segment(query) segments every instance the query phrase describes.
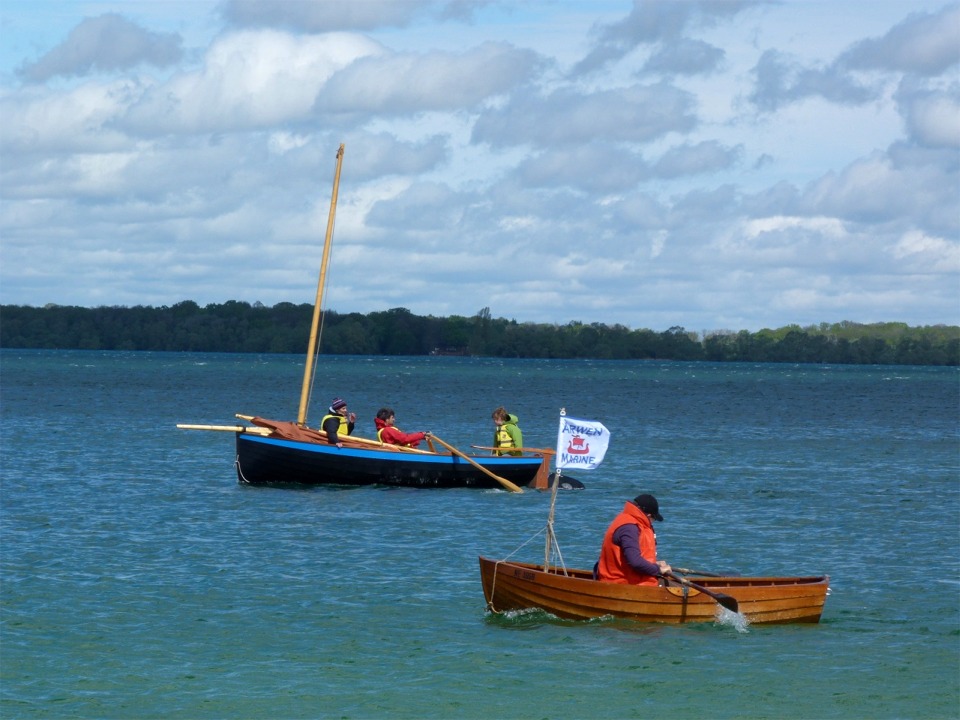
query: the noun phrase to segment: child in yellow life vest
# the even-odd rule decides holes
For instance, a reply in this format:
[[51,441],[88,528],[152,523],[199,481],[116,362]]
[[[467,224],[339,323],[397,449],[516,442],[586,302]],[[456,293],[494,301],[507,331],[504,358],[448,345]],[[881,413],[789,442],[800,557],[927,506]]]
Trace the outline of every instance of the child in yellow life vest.
[[518,456],[523,454],[519,451],[511,448],[523,448],[522,432],[518,426],[518,417],[507,412],[504,407],[500,406],[491,414],[496,427],[494,439],[494,454],[499,455],[508,454]]

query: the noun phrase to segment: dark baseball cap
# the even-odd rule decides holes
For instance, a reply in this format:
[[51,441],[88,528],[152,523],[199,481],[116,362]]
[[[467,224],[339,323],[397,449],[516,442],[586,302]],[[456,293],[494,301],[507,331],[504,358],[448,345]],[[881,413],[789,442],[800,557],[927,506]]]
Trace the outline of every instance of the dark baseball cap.
[[649,515],[654,519],[658,521],[663,521],[663,518],[659,511],[659,505],[657,499],[653,496],[649,494],[642,494],[634,498],[634,503],[643,511]]

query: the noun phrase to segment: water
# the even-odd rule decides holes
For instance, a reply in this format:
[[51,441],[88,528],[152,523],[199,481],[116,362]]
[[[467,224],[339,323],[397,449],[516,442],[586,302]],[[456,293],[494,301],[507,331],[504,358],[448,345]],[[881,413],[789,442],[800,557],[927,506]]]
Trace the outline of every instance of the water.
[[19,351],[0,352],[2,391],[0,714],[5,718],[253,718],[708,718],[956,718],[960,713],[960,376],[956,368],[729,365],[641,362],[482,360],[458,358],[323,358],[312,423],[335,394],[345,396],[368,437],[377,408],[389,404],[403,430],[429,430],[462,449],[492,441],[491,411],[500,403],[519,416],[527,446],[553,446],[560,406],[574,416],[603,421],[613,434],[602,468],[575,474],[588,489],[559,493],[557,536],[568,566],[592,566],[605,527],[626,500],[643,491],[657,495],[666,521],[658,525],[660,556],[680,566],[748,574],[830,574],[825,616],[817,626],[645,625],[616,620],[569,623],[536,612],[501,618],[485,615],[476,555],[541,561],[548,494],[461,490],[249,488],[235,483],[232,433],[177,431],[175,423],[232,424],[234,412],[294,419],[303,361],[285,356]]

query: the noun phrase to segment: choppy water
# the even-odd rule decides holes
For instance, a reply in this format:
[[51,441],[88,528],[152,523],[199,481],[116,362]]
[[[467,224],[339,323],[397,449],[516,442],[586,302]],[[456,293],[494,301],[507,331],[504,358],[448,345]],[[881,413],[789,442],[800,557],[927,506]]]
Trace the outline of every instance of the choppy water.
[[540,561],[549,495],[468,490],[330,489],[292,490],[241,487],[235,482],[232,434],[176,430],[176,422],[231,424],[235,412],[294,419],[303,361],[285,356],[15,351],[0,352],[2,483],[0,487],[0,716],[111,718],[633,718],[957,718],[960,701],[960,378],[956,368],[798,366],[568,361],[509,361],[450,358],[323,358],[313,422],[333,395],[346,397],[369,437],[377,408],[391,405],[403,430],[427,429],[461,448],[491,442],[490,411],[501,403],[520,416],[527,446],[553,446],[560,406],[576,417],[601,420],[613,433],[603,467],[576,475],[588,489],[559,494],[557,536],[568,566],[592,565],[605,527],[625,500],[644,490],[658,495],[666,521],[658,526],[661,556],[679,566],[755,574],[830,574],[832,590],[820,625],[737,628],[731,625],[657,626],[618,621],[567,623],[538,613],[511,618],[485,616],[476,558],[479,553]]

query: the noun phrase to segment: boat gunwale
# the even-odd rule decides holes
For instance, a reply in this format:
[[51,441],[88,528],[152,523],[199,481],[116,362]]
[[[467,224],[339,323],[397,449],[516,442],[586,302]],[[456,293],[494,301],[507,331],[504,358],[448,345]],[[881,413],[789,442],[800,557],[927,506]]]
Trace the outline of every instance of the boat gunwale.
[[[697,584],[712,589],[718,588],[783,587],[797,586],[805,587],[829,584],[829,575],[791,576],[733,576],[705,577],[692,573],[688,576],[695,578]],[[589,583],[599,583],[605,587],[623,585],[624,588],[634,588],[634,585],[606,582],[593,579],[592,571],[579,568],[566,568],[554,567],[545,570],[541,564],[510,560],[496,560],[481,555],[479,560],[491,563],[496,567],[504,565],[538,573],[545,576]]]

